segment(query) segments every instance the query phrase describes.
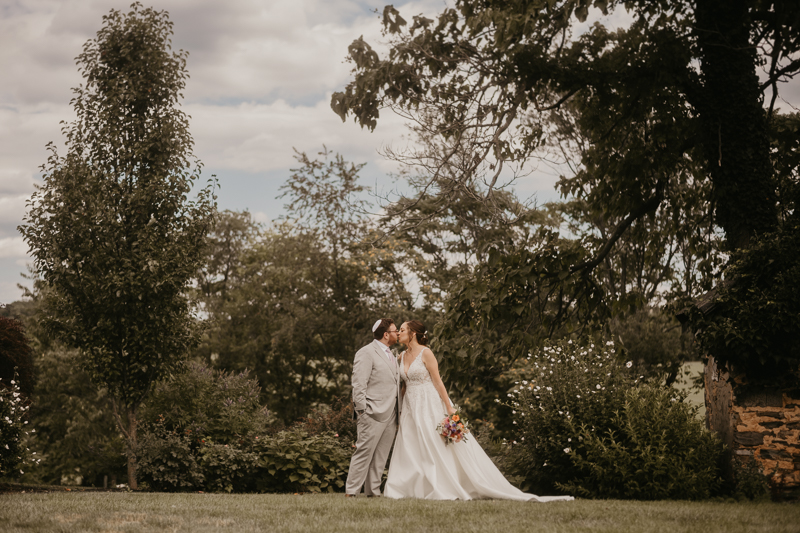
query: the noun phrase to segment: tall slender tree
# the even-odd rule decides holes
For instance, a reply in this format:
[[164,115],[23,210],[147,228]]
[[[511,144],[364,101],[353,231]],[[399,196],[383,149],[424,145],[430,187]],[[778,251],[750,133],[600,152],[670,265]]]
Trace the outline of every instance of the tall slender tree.
[[82,352],[82,363],[97,386],[108,389],[117,422],[127,441],[129,487],[136,489],[137,410],[155,381],[174,370],[197,340],[198,326],[187,297],[188,285],[196,272],[215,211],[214,181],[209,181],[193,202],[186,199],[200,175],[200,163],[193,156],[187,116],[178,108],[186,77],[186,52],[171,50],[172,25],[167,14],[135,3],[126,15],[114,9],[102,19],[104,23],[96,38],[88,41],[76,61],[86,83],[75,89],[72,103],[78,119],[65,127],[67,154],[62,158],[51,144],[51,156],[43,167],[43,182],[30,199],[25,223],[19,229],[30,246],[36,268],[46,286],[45,321],[49,329]]

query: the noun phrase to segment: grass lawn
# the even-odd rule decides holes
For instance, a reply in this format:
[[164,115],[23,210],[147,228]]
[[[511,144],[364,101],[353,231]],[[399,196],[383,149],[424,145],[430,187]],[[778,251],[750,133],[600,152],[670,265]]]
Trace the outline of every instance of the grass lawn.
[[597,501],[584,500],[543,504],[502,501],[445,502],[356,498],[347,500],[341,495],[230,495],[208,494],[107,493],[103,492],[69,493],[0,494],[0,530],[4,532],[95,531],[204,531],[331,532],[358,532],[469,531],[497,533],[520,532],[700,532],[704,533],[767,532],[800,532],[800,505],[771,503],[661,502]]

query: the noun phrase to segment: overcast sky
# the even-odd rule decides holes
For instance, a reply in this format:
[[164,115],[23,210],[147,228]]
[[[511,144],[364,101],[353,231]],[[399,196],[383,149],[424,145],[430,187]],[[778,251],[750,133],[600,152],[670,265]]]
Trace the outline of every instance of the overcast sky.
[[[275,198],[294,165],[293,148],[311,153],[319,151],[323,144],[354,162],[367,162],[362,174],[366,185],[374,184],[394,168],[377,153],[382,146],[401,143],[406,128],[398,117],[383,116],[372,134],[350,121],[344,124],[329,108],[330,93],[343,88],[349,80],[351,65],[344,62],[349,43],[362,34],[369,43],[380,42],[380,22],[374,10],[383,8],[387,0],[162,0],[142,3],[169,11],[174,27],[173,47],[190,51],[187,68],[190,75],[182,108],[190,115],[196,155],[204,164],[204,176],[217,175],[220,181],[219,206],[223,209],[249,209],[258,220],[266,222],[280,216],[283,202]],[[26,246],[16,230],[24,215],[26,203],[47,157],[46,144],[51,141],[61,145],[60,121],[72,121],[71,89],[82,82],[74,60],[88,39],[93,38],[102,25],[102,18],[112,7],[127,12],[131,0],[0,0],[0,241],[0,303],[20,299],[18,284],[29,260]],[[554,172],[537,172],[518,187],[523,195],[537,194],[541,202],[554,199]],[[419,12],[432,16],[442,10],[446,0],[423,0],[394,4],[407,19]]]

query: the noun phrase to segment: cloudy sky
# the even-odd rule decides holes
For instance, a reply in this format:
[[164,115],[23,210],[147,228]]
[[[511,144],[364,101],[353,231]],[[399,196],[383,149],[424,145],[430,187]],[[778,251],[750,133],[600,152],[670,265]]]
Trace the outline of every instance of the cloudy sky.
[[[400,138],[406,129],[398,118],[385,117],[373,134],[350,122],[344,124],[329,108],[330,93],[347,85],[351,66],[344,62],[348,44],[361,35],[372,42],[380,39],[380,24],[374,9],[384,6],[381,0],[159,0],[154,8],[167,10],[174,25],[173,47],[189,50],[189,75],[183,108],[191,117],[191,132],[196,142],[194,154],[204,162],[204,175],[216,174],[220,180],[219,207],[250,210],[259,220],[268,221],[280,215],[283,201],[274,199],[294,164],[293,148],[313,154],[324,145],[353,161],[369,163],[362,173],[365,184],[373,183],[392,168],[378,155],[378,148]],[[60,121],[74,119],[70,105],[71,89],[82,82],[74,61],[86,40],[93,38],[102,25],[102,18],[112,7],[127,12],[131,0],[0,0],[0,257],[0,303],[19,299],[18,284],[29,260],[26,247],[16,229],[24,216],[25,204],[39,175],[39,166],[47,160],[46,143],[61,143]],[[425,0],[399,6],[405,13],[436,13],[443,5],[442,0]]]
[[[344,155],[349,161],[369,163],[362,172],[366,186],[382,180],[394,168],[377,153],[382,146],[401,144],[405,128],[399,117],[383,116],[375,132],[369,133],[350,121],[345,124],[328,108],[331,92],[342,89],[349,80],[351,66],[344,61],[348,44],[361,35],[370,43],[380,42],[380,24],[375,9],[382,9],[385,0],[158,0],[154,8],[167,10],[174,25],[173,47],[189,50],[189,79],[182,108],[191,116],[191,132],[196,143],[194,153],[205,164],[204,175],[216,174],[220,180],[219,204],[222,209],[247,209],[264,223],[281,215],[282,201],[275,198],[294,165],[293,148],[313,154],[325,146]],[[0,0],[0,257],[0,303],[19,299],[20,274],[29,262],[27,248],[15,228],[22,223],[26,204],[47,155],[47,142],[61,143],[60,121],[72,121],[71,89],[82,82],[74,61],[86,40],[93,38],[102,25],[102,18],[111,8],[127,11],[132,0]],[[541,171],[527,178],[517,189],[526,196],[536,194],[541,202],[554,199],[555,172]],[[446,0],[421,0],[394,4],[407,17],[421,13],[432,16],[443,8]]]

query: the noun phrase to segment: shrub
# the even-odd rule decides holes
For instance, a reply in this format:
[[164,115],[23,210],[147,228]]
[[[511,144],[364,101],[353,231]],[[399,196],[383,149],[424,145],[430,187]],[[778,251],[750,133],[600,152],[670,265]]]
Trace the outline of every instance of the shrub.
[[78,367],[77,351],[54,345],[49,349],[37,353],[35,359],[37,381],[30,413],[30,423],[35,429],[29,446],[41,454],[41,462],[28,468],[22,481],[26,483],[49,484],[76,484],[86,486],[103,486],[104,476],[114,479],[124,479],[126,475],[125,445],[113,415],[113,410],[106,390],[97,388],[86,373]]
[[271,420],[269,412],[259,404],[260,389],[257,380],[249,378],[247,372],[231,373],[216,371],[197,363],[188,363],[184,371],[158,383],[141,411],[140,419],[145,427],[161,420],[167,430],[182,433],[190,432],[194,437],[206,439],[223,444],[237,442],[248,435],[264,433]]
[[271,431],[269,414],[257,403],[259,390],[256,380],[248,379],[246,374],[229,374],[212,370],[197,364],[189,364],[186,373],[171,378],[159,384],[150,399],[142,417],[144,421],[138,451],[139,477],[153,489],[165,491],[202,490],[213,492],[314,492],[343,490],[355,436],[355,426],[352,421],[350,407],[342,401],[332,409],[321,407],[290,429],[278,432]]
[[[7,384],[0,380],[0,476],[17,477],[17,468],[24,464],[28,458],[28,450],[23,441],[26,432],[24,427],[28,422],[24,420],[26,411],[30,408],[26,405],[26,400],[21,394],[18,379],[12,379]],[[19,468],[19,474],[24,474],[23,470]]]
[[291,430],[282,432],[253,444],[252,448],[259,456],[260,465],[255,488],[259,492],[343,492],[353,448],[341,446],[338,438],[330,434],[323,434],[311,436],[300,430]]
[[33,366],[33,358],[31,346],[24,329],[22,322],[11,317],[0,316],[0,379],[8,383],[13,379],[24,396],[31,397],[35,384],[35,374]]
[[209,492],[244,492],[251,491],[262,473],[256,472],[261,461],[258,453],[243,450],[233,445],[219,444],[206,441],[199,450],[199,460],[205,478],[204,489]]
[[508,453],[506,474],[523,478],[522,489],[546,494],[559,491],[557,483],[564,483],[577,477],[579,472],[566,450],[579,450],[583,446],[579,439],[582,426],[590,432],[603,433],[612,427],[614,412],[622,408],[626,392],[635,382],[627,365],[619,364],[613,342],[595,344],[590,341],[580,344],[567,339],[531,354],[514,369],[520,379],[508,395],[514,421],[518,428],[516,440]]
[[769,501],[770,497],[770,486],[767,478],[761,471],[757,463],[754,459],[750,458],[747,462],[734,462],[734,496],[741,500]]
[[203,487],[205,478],[196,456],[196,450],[201,443],[189,433],[179,433],[166,427],[163,420],[159,420],[139,436],[137,452],[137,473],[139,480],[147,484],[151,489],[159,491],[170,491],[197,490]]
[[337,442],[345,448],[351,448],[357,439],[357,431],[356,424],[353,418],[353,411],[349,396],[335,399],[332,406],[322,405],[313,410],[308,416],[301,419],[293,429],[303,431],[312,436],[328,433],[338,436]]
[[721,486],[720,465],[723,448],[721,442],[704,428],[697,416],[698,407],[685,403],[685,393],[651,384],[643,384],[626,392],[623,408],[616,413],[611,421],[611,427],[602,431],[592,431],[586,424],[582,425],[578,440],[583,443],[567,453],[577,471],[574,479],[557,485],[562,490],[583,497],[650,500],[661,499],[704,499],[714,495]]

